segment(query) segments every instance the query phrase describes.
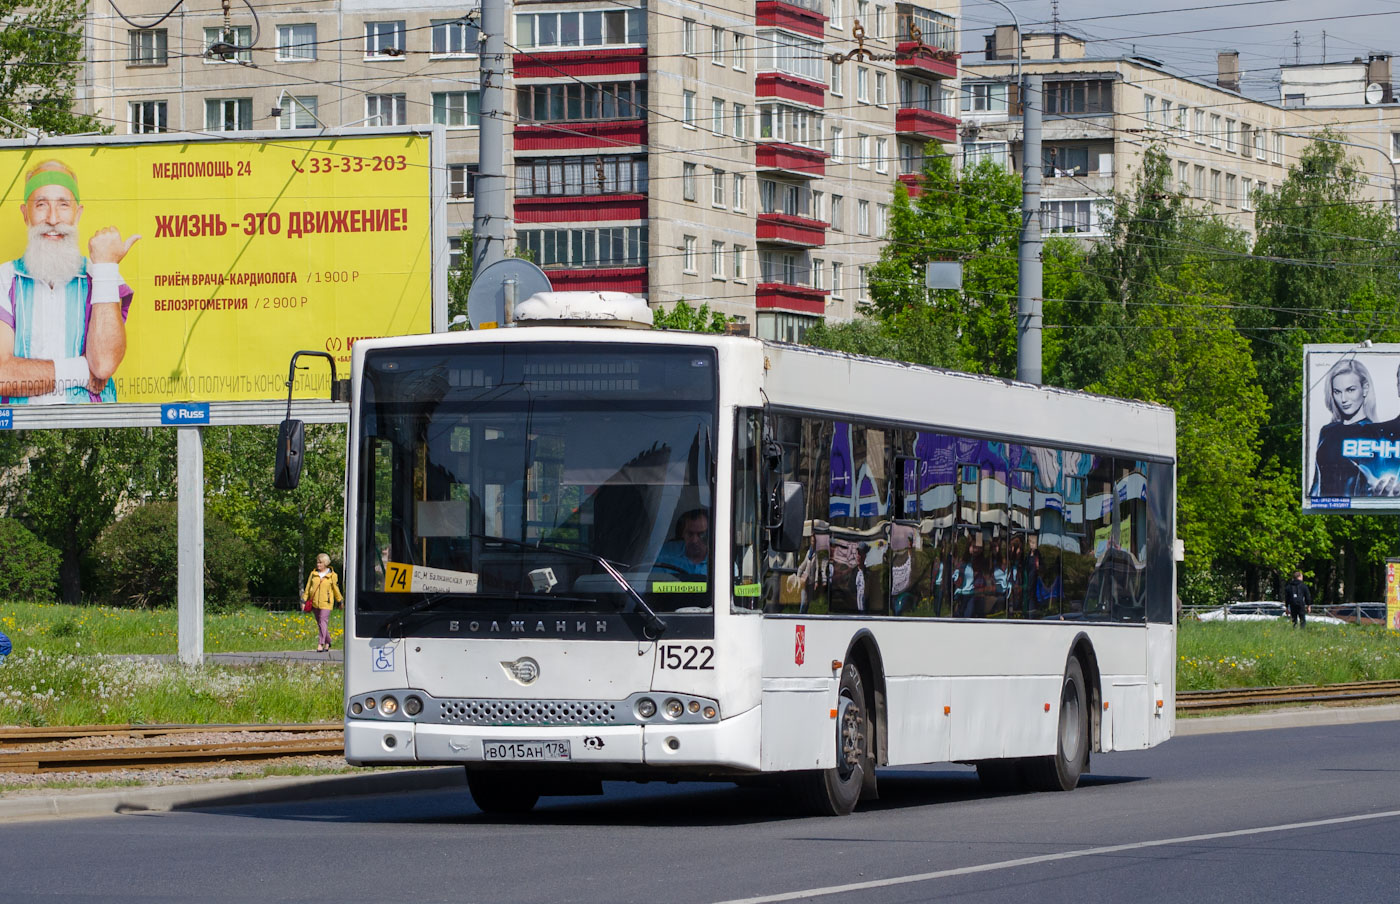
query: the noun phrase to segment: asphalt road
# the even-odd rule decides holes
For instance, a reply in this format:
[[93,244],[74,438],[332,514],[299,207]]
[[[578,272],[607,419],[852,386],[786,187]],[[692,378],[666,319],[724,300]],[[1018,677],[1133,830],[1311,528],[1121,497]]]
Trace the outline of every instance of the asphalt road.
[[603,798],[547,798],[530,817],[503,821],[482,816],[461,789],[0,825],[0,901],[190,901],[692,902],[810,900],[825,902],[1077,902],[1377,902],[1397,900],[1393,865],[1400,854],[1400,788],[1396,752],[1400,721],[1181,736],[1152,751],[1095,756],[1092,775],[1070,794],[998,795],[983,792],[970,769],[955,766],[882,771],[880,800],[843,819],[801,818],[775,792],[722,785],[609,785]]

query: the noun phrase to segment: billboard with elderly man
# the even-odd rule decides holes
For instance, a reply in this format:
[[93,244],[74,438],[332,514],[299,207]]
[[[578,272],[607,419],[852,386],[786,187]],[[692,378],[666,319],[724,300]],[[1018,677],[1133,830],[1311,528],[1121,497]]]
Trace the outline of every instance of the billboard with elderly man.
[[[66,143],[5,143],[0,151],[0,346],[0,406],[262,401],[285,398],[289,358],[297,350],[325,351],[337,359],[340,377],[347,377],[351,344],[360,338],[427,332],[433,329],[434,289],[445,273],[446,237],[437,238],[442,192],[433,190],[435,133],[400,130],[310,138],[277,135],[235,140],[161,136]],[[330,369],[316,366],[297,379],[297,398],[327,398]]]
[[1400,345],[1362,345],[1308,345],[1304,351],[1303,420],[1303,510],[1317,512],[1359,511],[1363,512],[1400,511]]

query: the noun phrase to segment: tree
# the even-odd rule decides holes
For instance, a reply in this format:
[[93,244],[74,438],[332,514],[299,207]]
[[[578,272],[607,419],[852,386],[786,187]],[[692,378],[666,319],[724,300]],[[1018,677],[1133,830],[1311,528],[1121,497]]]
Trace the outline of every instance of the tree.
[[94,117],[73,112],[76,98],[75,85],[83,70],[83,20],[88,8],[85,0],[41,0],[35,3],[0,0],[0,18],[5,24],[0,30],[0,122],[0,132],[7,137],[19,137],[25,127],[51,134],[64,134],[102,130],[102,124]]
[[710,310],[707,302],[702,302],[698,308],[692,307],[682,298],[671,309],[653,308],[653,323],[656,328],[664,330],[677,330],[699,332],[723,333],[731,318],[720,312]]
[[465,228],[459,235],[461,246],[458,266],[448,270],[448,318],[450,323],[454,317],[468,315],[468,297],[473,278],[474,269],[473,248],[473,231]]

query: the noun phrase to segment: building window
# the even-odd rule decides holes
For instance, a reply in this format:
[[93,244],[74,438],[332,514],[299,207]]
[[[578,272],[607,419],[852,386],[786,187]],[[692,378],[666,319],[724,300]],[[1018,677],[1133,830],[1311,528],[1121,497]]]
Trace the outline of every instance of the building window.
[[[619,45],[646,45],[646,9],[613,9],[516,14],[516,43],[521,48],[550,48]],[[688,23],[689,54],[694,52],[693,20]]]
[[712,185],[712,206],[722,208],[725,206],[725,193],[726,171],[719,169],[713,170]]
[[1161,102],[1161,124],[1164,130],[1170,132],[1173,127],[1173,102],[1164,98]]
[[167,101],[152,101],[129,102],[129,134],[147,134],[165,132],[169,130],[168,122]]
[[1197,165],[1193,167],[1193,196],[1199,199],[1205,199],[1205,166]]
[[[613,227],[554,228],[519,230],[517,246],[529,252],[536,263],[545,267],[565,267],[584,268],[645,266],[647,262],[648,231],[646,226],[619,226]],[[694,256],[694,239],[690,236],[692,264]]]
[[711,59],[712,65],[720,66],[724,66],[724,29],[719,26],[711,26]]
[[1044,111],[1046,115],[1069,115],[1100,114],[1113,112],[1112,94],[1113,82],[1106,80],[1091,80],[1087,81],[1044,81]]
[[1236,174],[1227,174],[1225,178],[1225,184],[1226,188],[1225,197],[1225,202],[1228,207],[1234,208],[1239,206],[1238,189],[1238,180]]
[[[204,55],[203,59],[205,63],[242,62],[251,62],[252,26],[236,26],[226,30],[222,27],[204,27]],[[210,55],[209,50],[214,44],[230,44],[243,48],[231,54],[219,55]]]
[[694,201],[696,197],[695,179],[696,175],[696,164],[687,162],[683,163],[682,186],[683,200],[690,201]]
[[812,288],[820,290],[825,288],[826,276],[824,259],[812,258]]
[[886,106],[888,102],[887,95],[887,75],[882,72],[876,72],[875,95],[875,103],[879,106]]
[[869,103],[868,89],[869,75],[869,68],[858,66],[856,69],[857,78],[856,95],[858,102]]
[[742,211],[746,209],[746,176],[742,174],[734,174],[733,201],[733,209],[737,211]]
[[745,118],[746,120],[746,105],[735,103],[733,106],[734,138],[740,140],[746,139]]
[[478,26],[463,18],[448,20],[433,20],[431,24],[432,56],[464,56],[475,55],[479,49],[480,34]]
[[276,60],[281,62],[302,61],[312,61],[317,58],[316,37],[316,26],[313,22],[304,24],[282,25],[277,26],[277,37]]
[[648,192],[648,169],[646,156],[607,155],[562,156],[515,160],[516,192],[518,196],[566,196],[616,194],[644,194]]
[[870,148],[871,144],[871,136],[864,134],[857,134],[858,149],[857,166],[864,169],[868,169],[870,165],[871,152]]
[[732,248],[731,261],[732,259],[732,275],[734,280],[743,280],[746,278],[745,271],[745,261],[746,249],[744,245],[735,244]]
[[142,29],[129,31],[129,49],[128,64],[132,66],[163,66],[168,64],[168,37],[166,29]]
[[843,64],[839,63],[833,63],[831,67],[830,76],[830,93],[836,96],[843,96],[844,92],[844,74]]
[[758,214],[779,214],[807,218],[811,218],[812,193],[806,186],[766,179],[759,179],[760,194]]
[[858,266],[857,300],[859,304],[867,304],[869,299],[869,282],[868,275],[869,267],[865,265]]
[[758,139],[770,139],[813,147],[819,147],[822,127],[822,114],[803,108],[780,103],[766,103],[758,105],[759,129]]
[[1193,111],[1193,129],[1195,142],[1202,145],[1206,142],[1205,119],[1205,115],[1202,110],[1198,109]]
[[718,136],[723,136],[725,133],[724,125],[725,103],[721,98],[712,98],[712,114],[711,131]]
[[694,236],[687,235],[683,237],[683,268],[684,272],[693,274],[697,272],[696,254],[697,238]]
[[696,101],[696,95],[694,91],[685,90],[683,94],[682,120],[685,127],[695,129]]
[[433,123],[442,124],[450,128],[477,128],[480,124],[480,96],[478,91],[455,91],[453,92],[434,92],[432,96],[433,114]]
[[888,173],[888,163],[889,159],[888,148],[888,139],[883,137],[875,139],[875,169],[877,173]]
[[832,126],[830,134],[830,146],[829,150],[831,163],[836,164],[844,163],[843,146],[844,148],[843,133],[843,128],[839,126]]
[[1104,218],[1101,214],[1101,206],[1105,204],[1104,199],[1045,200],[1041,207],[1042,221],[1042,231],[1048,233],[1081,234],[1101,234],[1105,226]]
[[828,24],[835,29],[844,29],[844,17],[843,12],[844,0],[830,0],[829,7],[829,19]]
[[405,21],[369,21],[365,23],[365,58],[387,58],[402,57],[405,49]]
[[831,196],[830,219],[830,228],[839,232],[844,230],[844,201],[843,196],[834,194]]
[[305,96],[289,96],[282,106],[282,112],[279,118],[279,129],[285,129],[316,128],[319,124],[317,120],[318,108],[318,98],[312,94]]
[[[1007,142],[964,142],[963,147],[963,162],[964,168],[974,167],[984,159],[990,159],[1000,167],[1004,169],[1009,167],[1009,146]],[[905,170],[907,172],[919,172],[923,169],[921,162],[918,168]]]
[[1007,85],[991,83],[963,83],[961,93],[961,110],[965,112],[988,113],[1004,113],[1008,111]]
[[1177,180],[1183,191],[1189,189],[1189,167],[1187,163],[1183,161],[1177,161]]
[[1211,114],[1210,119],[1210,146],[1217,148],[1221,147],[1222,125],[1222,117],[1217,114]]
[[1254,155],[1257,160],[1262,161],[1266,159],[1265,145],[1266,141],[1266,135],[1262,128],[1253,130],[1253,145]]
[[1274,164],[1282,164],[1283,160],[1283,134],[1277,133],[1273,133],[1272,151],[1272,158],[1271,162]]
[[685,18],[682,24],[682,52],[686,55],[694,55],[696,50],[696,24],[694,20]]
[[875,234],[880,237],[884,237],[888,230],[889,205],[881,203],[877,203],[876,208]]
[[252,128],[252,98],[208,98],[205,102],[205,129],[211,131],[229,131],[248,130]]
[[520,120],[528,122],[614,120],[627,120],[641,117],[646,103],[646,87],[644,82],[591,83],[583,84],[572,82],[523,86],[517,89],[517,111]]
[[477,164],[449,164],[447,167],[449,199],[460,200],[473,198],[475,193],[475,185],[479,170]]
[[842,263],[835,261],[831,261],[831,295],[833,299],[838,301],[842,299],[843,295],[843,267]]
[[732,33],[731,54],[731,60],[732,68],[737,71],[746,71],[746,51],[745,36],[737,31]]
[[756,43],[760,49],[759,64],[760,70],[781,72],[821,84],[825,80],[824,61],[826,57],[822,40],[775,29],[763,29],[756,34]]
[[1210,200],[1215,203],[1220,203],[1222,200],[1222,173],[1218,170],[1211,170],[1210,177]]
[[366,124],[384,126],[403,125],[407,122],[405,94],[371,94],[366,96]]
[[1254,190],[1254,181],[1249,178],[1242,178],[1241,183],[1241,209],[1251,212],[1254,208],[1253,200]]
[[724,262],[725,243],[721,241],[712,241],[712,266],[711,275],[713,279],[726,279],[726,273]]
[[448,266],[450,270],[457,270],[462,268],[463,259],[464,241],[461,235],[449,236],[449,251]]
[[1225,149],[1232,153],[1236,151],[1235,132],[1236,123],[1235,120],[1226,118],[1224,132],[1225,140]]
[[1146,123],[1149,127],[1156,124],[1156,102],[1153,96],[1144,94],[1143,98],[1144,102],[1144,118]]
[[818,190],[812,190],[812,196],[811,215],[813,219],[821,221],[824,220],[825,192]]
[[861,235],[870,235],[870,206],[868,200],[858,200],[857,205],[857,232]]

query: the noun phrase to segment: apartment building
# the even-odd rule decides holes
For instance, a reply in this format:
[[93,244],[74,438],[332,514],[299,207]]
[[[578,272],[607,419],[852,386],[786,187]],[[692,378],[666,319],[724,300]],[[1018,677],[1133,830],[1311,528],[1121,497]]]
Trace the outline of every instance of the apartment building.
[[[608,288],[637,292],[654,304],[701,303],[751,323],[757,336],[793,339],[823,317],[850,318],[867,295],[866,270],[879,256],[895,183],[916,183],[928,141],[957,146],[957,0],[721,0],[703,5],[663,0],[516,0],[507,36],[511,59],[506,159],[513,214],[512,242],[532,255],[560,289]],[[442,123],[448,130],[449,227],[455,235],[470,226],[480,120],[477,9],[436,0],[390,5],[367,0],[294,3],[233,14],[227,26],[219,8],[182,6],[157,24],[169,6],[159,0],[131,0],[117,17],[110,6],[94,4],[89,21],[85,104],[119,133],[190,131],[230,133],[256,129]]]
[[[1094,237],[1104,234],[1113,194],[1128,194],[1147,148],[1158,145],[1170,158],[1176,185],[1194,201],[1245,229],[1253,229],[1253,197],[1281,182],[1304,142],[1290,136],[1296,119],[1283,106],[1246,97],[1239,93],[1238,54],[1222,52],[1215,83],[1170,74],[1160,62],[1141,57],[1089,57],[1082,40],[1064,32],[1024,35],[1020,68],[1043,77],[1042,163],[1044,167],[1042,221],[1044,232]],[[969,64],[961,86],[962,150],[964,162],[988,156],[1020,169],[1022,128],[1010,79],[1017,68],[1015,27],[1003,26],[987,38],[987,61]]]

